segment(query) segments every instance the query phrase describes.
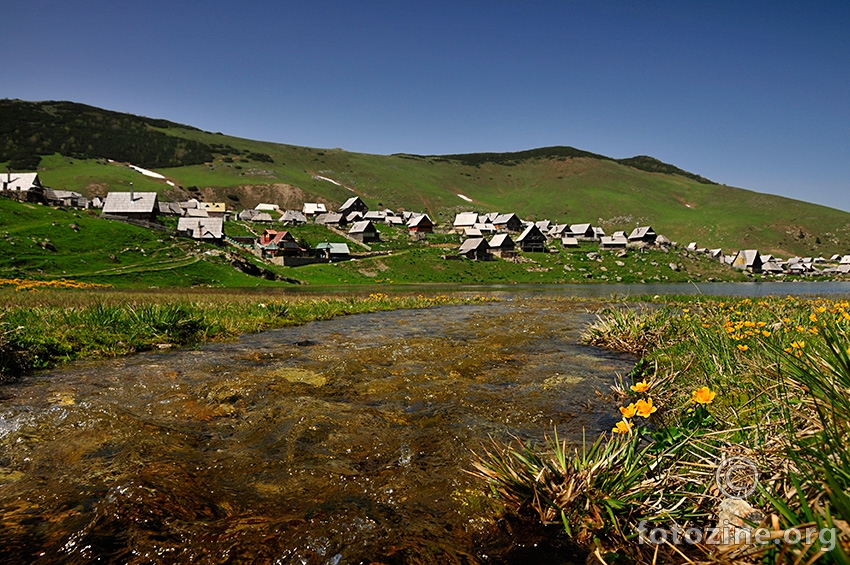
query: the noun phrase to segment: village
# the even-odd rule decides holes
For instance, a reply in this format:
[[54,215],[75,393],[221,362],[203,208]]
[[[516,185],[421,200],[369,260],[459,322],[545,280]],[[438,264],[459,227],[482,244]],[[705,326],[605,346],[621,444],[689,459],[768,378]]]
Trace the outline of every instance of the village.
[[[681,248],[679,243],[672,241],[649,226],[637,226],[628,232],[616,231],[608,235],[601,227],[586,223],[558,224],[548,220],[526,221],[512,213],[481,213],[470,211],[457,213],[451,225],[437,225],[426,212],[371,210],[359,196],[351,197],[332,211],[326,203],[304,202],[300,210],[282,209],[274,203],[260,203],[255,208],[238,211],[228,210],[225,202],[205,202],[195,199],[179,202],[160,201],[157,192],[135,192],[113,192],[89,199],[77,192],[51,189],[42,185],[37,173],[9,173],[3,177],[1,195],[21,201],[59,207],[100,210],[101,218],[129,223],[220,246],[233,246],[252,253],[260,260],[287,267],[352,260],[392,251],[374,251],[372,246],[382,240],[378,225],[392,226],[405,233],[408,241],[428,244],[437,235],[441,246],[446,248],[445,260],[488,261],[498,259],[522,263],[525,255],[591,246],[625,257],[629,250]],[[780,278],[790,275],[802,277],[841,276],[850,273],[850,254],[812,257],[781,258],[753,249],[729,250],[701,247],[695,241],[683,247],[690,253],[705,256],[732,269]],[[328,240],[309,245],[299,242],[290,230],[273,228],[292,228],[309,224],[327,228]],[[679,270],[677,263],[670,262],[669,269]]]

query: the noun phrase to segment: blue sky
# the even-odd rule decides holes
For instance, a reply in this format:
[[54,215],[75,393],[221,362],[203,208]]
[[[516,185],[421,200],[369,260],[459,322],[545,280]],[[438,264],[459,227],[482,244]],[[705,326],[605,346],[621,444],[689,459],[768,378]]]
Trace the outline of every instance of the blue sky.
[[553,145],[567,145],[617,158],[650,155],[721,183],[811,201],[850,211],[850,2],[583,0],[553,2],[457,1],[409,2],[271,2],[233,1],[61,2],[0,0],[4,32],[0,36],[0,98],[76,101],[112,110],[165,119],[242,137],[313,147],[337,147],[356,152],[437,154],[521,150]]

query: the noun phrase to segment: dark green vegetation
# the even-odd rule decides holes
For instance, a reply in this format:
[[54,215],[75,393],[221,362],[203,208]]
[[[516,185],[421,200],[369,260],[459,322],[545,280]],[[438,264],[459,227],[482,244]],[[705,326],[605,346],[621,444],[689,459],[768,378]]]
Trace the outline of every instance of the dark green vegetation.
[[322,298],[303,296],[271,296],[267,293],[197,291],[192,293],[162,292],[131,293],[102,290],[40,290],[36,292],[21,292],[0,286],[0,381],[11,379],[29,370],[47,367],[61,362],[85,358],[113,357],[141,351],[230,339],[243,334],[328,319],[342,315],[406,308],[422,308],[440,304],[456,304],[483,300],[456,296],[388,295],[380,293]]
[[[850,429],[850,406],[844,392],[850,385],[850,301],[802,300],[791,298],[758,300],[683,299],[643,309],[612,307],[583,336],[587,343],[640,354],[642,358],[630,374],[612,386],[612,422],[620,418],[611,435],[589,440],[584,450],[572,453],[554,437],[548,446],[491,446],[477,460],[475,474],[486,481],[509,512],[533,511],[541,520],[561,522],[568,536],[606,562],[850,563],[850,452],[846,439]],[[653,528],[682,532],[693,527],[704,533],[723,524],[718,513],[725,506],[733,514],[749,516],[750,525],[738,519],[739,529],[753,528],[749,539],[739,533],[707,543],[707,534],[696,543],[661,545],[648,542]],[[726,457],[752,464],[731,475],[715,472]]]
[[[0,162],[21,155],[41,155],[41,180],[50,187],[103,195],[109,190],[126,190],[133,181],[137,190],[156,190],[167,199],[183,199],[193,196],[210,201],[226,202],[231,209],[254,206],[259,202],[275,202],[284,207],[299,207],[303,201],[320,201],[337,205],[356,193],[373,209],[388,207],[428,212],[438,224],[450,224],[456,212],[465,210],[514,212],[526,219],[549,219],[560,223],[593,222],[608,230],[631,229],[638,223],[651,225],[660,233],[683,244],[693,240],[706,247],[724,247],[727,252],[747,247],[782,256],[846,253],[850,245],[850,213],[793,200],[710,183],[706,179],[648,157],[614,159],[567,147],[544,148],[516,153],[489,153],[445,156],[373,155],[346,152],[340,149],[317,149],[240,139],[159,120],[114,113],[69,103],[31,103],[5,100],[0,139]],[[77,145],[77,124],[84,119],[86,128],[110,124],[110,130],[131,132],[112,138],[104,150],[93,151]],[[180,188],[172,188],[163,181],[142,176],[129,169],[93,158],[108,158],[157,169]],[[92,140],[107,136],[108,131],[91,130]],[[24,142],[21,132],[36,132]],[[465,202],[459,194],[474,200]],[[148,144],[155,154],[146,153]]]

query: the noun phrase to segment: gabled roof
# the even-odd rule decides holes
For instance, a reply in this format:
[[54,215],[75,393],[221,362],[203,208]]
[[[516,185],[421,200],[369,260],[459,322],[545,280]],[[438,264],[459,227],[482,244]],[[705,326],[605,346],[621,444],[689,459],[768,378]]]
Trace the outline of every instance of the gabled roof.
[[422,214],[414,217],[409,220],[407,224],[408,227],[417,227],[421,225],[419,224],[426,225],[433,225],[433,223],[427,214]]
[[1,185],[5,184],[7,190],[24,191],[28,191],[35,187],[41,186],[38,176],[38,173],[11,173],[0,176]]
[[343,215],[338,213],[324,213],[326,214],[321,214],[316,217],[316,223],[323,224],[338,224],[344,220]]
[[365,219],[376,221],[384,221],[387,216],[386,212],[382,211],[367,211],[363,216],[364,220]]
[[749,249],[747,250],[740,250],[733,261],[733,264],[742,264],[749,267],[761,262],[759,251],[755,249]]
[[281,222],[297,222],[306,223],[307,219],[301,211],[295,210],[286,210],[283,214],[280,219]]
[[591,223],[579,223],[575,224],[570,224],[570,232],[574,234],[586,234],[593,235],[594,233]]
[[316,245],[315,249],[320,250],[328,250],[330,254],[343,255],[349,255],[350,251],[348,245],[345,243],[322,242]]
[[464,241],[461,246],[459,252],[463,254],[476,250],[489,248],[489,244],[486,239],[482,238],[472,238]]
[[656,235],[651,226],[641,226],[635,228],[631,233],[628,238],[629,240],[638,239],[642,239],[648,236]]
[[549,220],[543,220],[535,222],[535,225],[542,231],[540,232],[548,231],[550,228],[552,224]]
[[850,264],[850,254],[846,255],[844,255],[840,260],[840,264]]
[[361,221],[363,218],[363,213],[362,213],[358,211],[354,211],[346,215],[345,218],[347,222],[354,222]]
[[367,231],[377,231],[377,230],[372,222],[368,220],[360,221],[353,224],[349,232],[353,234],[356,233],[363,233]]
[[389,215],[385,217],[385,221],[387,224],[394,225],[400,225],[404,224],[404,220],[402,217],[398,216],[391,216]]
[[114,214],[118,215],[128,213],[149,213],[158,212],[157,200],[158,196],[156,192],[108,192],[103,209],[103,214]]
[[491,248],[500,249],[512,249],[515,247],[514,243],[509,234],[498,234],[491,238],[489,245]]
[[201,208],[190,208],[185,210],[185,216],[195,218],[205,218],[209,217],[209,213],[205,209]]
[[346,199],[347,200],[340,206],[339,211],[343,211],[358,203],[365,206],[365,203],[357,196]]
[[517,243],[523,242],[527,239],[531,239],[535,237],[541,240],[545,240],[545,237],[536,224],[531,224],[525,228],[525,229],[516,240]]
[[223,236],[223,218],[219,217],[200,218],[182,217],[178,219],[177,232],[184,232],[194,239],[221,239]]
[[464,230],[464,235],[469,238],[479,238],[483,235],[480,229],[472,227],[465,227]]
[[462,227],[470,227],[478,223],[479,214],[475,212],[466,212],[457,214],[453,223],[453,226],[457,228]]

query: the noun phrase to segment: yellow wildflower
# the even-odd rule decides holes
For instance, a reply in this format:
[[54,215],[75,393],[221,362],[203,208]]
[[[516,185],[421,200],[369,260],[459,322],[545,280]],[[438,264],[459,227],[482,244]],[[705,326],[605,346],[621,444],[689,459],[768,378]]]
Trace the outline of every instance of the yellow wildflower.
[[647,418],[658,409],[654,406],[651,398],[646,400],[641,399],[636,403],[637,415],[641,417]]
[[632,427],[632,424],[625,420],[620,420],[615,426],[612,430],[613,433],[622,434],[626,434],[630,432]]
[[645,381],[641,381],[630,387],[632,391],[639,393],[641,393],[645,392],[649,389],[649,385]]
[[737,348],[741,351],[745,351],[749,350],[748,345],[744,344],[745,345],[739,344],[738,343]]
[[711,391],[708,386],[704,386],[694,391],[691,401],[698,404],[711,404],[716,395],[716,392]]
[[619,409],[624,418],[630,418],[634,417],[637,411],[637,406],[633,403],[632,403],[625,407],[620,407]]

